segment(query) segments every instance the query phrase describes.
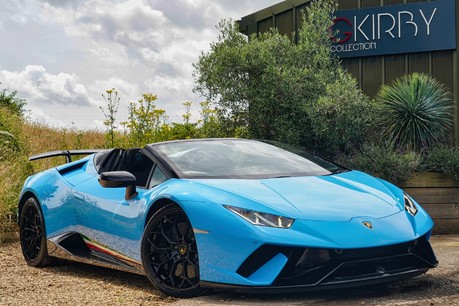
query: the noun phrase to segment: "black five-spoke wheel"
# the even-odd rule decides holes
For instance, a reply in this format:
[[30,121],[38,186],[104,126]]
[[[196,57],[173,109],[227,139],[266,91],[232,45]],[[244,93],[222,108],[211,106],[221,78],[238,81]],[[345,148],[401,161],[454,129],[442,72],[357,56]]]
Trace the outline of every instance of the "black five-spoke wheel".
[[204,291],[200,286],[198,252],[193,229],[184,211],[179,207],[170,203],[155,213],[148,223],[142,240],[141,253],[143,266],[149,279],[157,289],[169,295],[177,297],[192,297],[200,294]]
[[27,263],[32,266],[44,266],[50,264],[50,259],[47,252],[45,228],[43,215],[38,203],[34,198],[29,198],[25,203],[21,210],[19,226],[20,224],[20,239],[23,255]]

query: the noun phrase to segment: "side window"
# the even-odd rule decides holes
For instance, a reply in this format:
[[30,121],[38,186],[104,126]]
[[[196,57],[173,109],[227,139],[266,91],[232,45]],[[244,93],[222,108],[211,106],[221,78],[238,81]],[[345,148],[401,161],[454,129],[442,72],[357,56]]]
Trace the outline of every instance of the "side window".
[[150,183],[149,188],[152,188],[158,185],[167,180],[167,177],[163,172],[158,166],[155,166],[151,179]]

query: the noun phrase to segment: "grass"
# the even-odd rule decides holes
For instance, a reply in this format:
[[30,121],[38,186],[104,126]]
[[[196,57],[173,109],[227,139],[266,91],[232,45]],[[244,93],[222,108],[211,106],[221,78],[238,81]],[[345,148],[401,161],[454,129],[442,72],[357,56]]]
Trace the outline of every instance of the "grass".
[[[22,130],[25,150],[24,150],[27,157],[37,154],[56,150],[79,149],[95,149],[104,148],[105,142],[104,132],[95,130],[83,131],[72,129],[55,129],[42,124],[32,123],[34,124],[24,123]],[[64,157],[56,157],[54,158],[44,159],[31,162],[34,172],[38,172],[51,167],[64,163],[65,161]]]
[[13,153],[5,153],[0,160],[0,243],[10,240],[12,236],[11,232],[17,229],[15,223],[17,206],[19,194],[25,179],[32,174],[65,162],[64,157],[57,157],[29,162],[28,157],[32,155],[56,150],[71,149],[82,149],[103,148],[105,144],[105,139],[104,132],[100,131],[82,131],[75,129],[57,129],[49,127],[43,124],[31,123],[24,122],[16,133],[16,137],[20,139],[21,149]]

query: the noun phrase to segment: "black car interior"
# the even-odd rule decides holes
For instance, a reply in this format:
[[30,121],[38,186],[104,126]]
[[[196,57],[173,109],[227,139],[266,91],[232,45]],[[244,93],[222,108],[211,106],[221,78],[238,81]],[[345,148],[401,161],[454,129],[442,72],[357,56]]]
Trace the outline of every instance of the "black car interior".
[[136,185],[140,187],[147,187],[150,174],[154,165],[153,161],[144,154],[140,148],[124,149],[115,148],[105,151],[103,151],[97,154],[94,159],[95,166],[98,173],[113,171],[126,171],[132,173],[136,178]]

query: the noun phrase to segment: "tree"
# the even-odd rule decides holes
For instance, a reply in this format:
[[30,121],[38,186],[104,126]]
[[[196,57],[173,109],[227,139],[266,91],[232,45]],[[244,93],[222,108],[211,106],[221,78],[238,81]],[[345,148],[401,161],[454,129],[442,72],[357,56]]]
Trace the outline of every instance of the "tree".
[[357,87],[356,81],[341,66],[339,59],[331,56],[330,51],[331,42],[329,30],[332,24],[330,17],[336,8],[333,0],[324,0],[312,2],[303,18],[302,26],[298,32],[299,40],[297,45],[289,36],[280,34],[274,29],[266,33],[251,36],[249,40],[239,32],[236,24],[231,21],[221,21],[218,26],[220,33],[217,42],[212,43],[210,51],[201,55],[198,62],[194,64],[195,91],[200,93],[208,99],[215,102],[220,110],[219,116],[222,123],[234,133],[247,127],[248,137],[272,139],[303,146],[329,156],[333,156],[339,151],[347,151],[362,144],[368,127],[372,124],[373,105]]
[[107,107],[107,112],[101,106],[100,108],[103,113],[105,117],[104,124],[107,129],[106,139],[106,143],[108,147],[115,147],[115,134],[117,127],[115,123],[116,121],[116,115],[118,110],[120,98],[118,96],[118,92],[113,88],[110,90],[106,90],[106,95],[102,94],[104,100]]

